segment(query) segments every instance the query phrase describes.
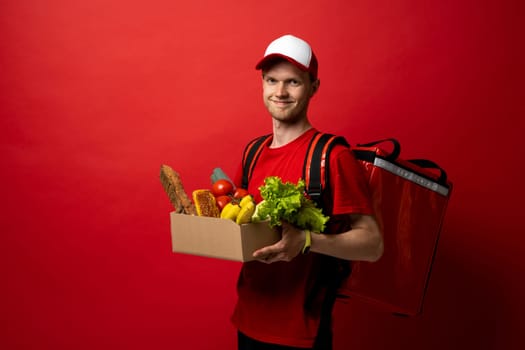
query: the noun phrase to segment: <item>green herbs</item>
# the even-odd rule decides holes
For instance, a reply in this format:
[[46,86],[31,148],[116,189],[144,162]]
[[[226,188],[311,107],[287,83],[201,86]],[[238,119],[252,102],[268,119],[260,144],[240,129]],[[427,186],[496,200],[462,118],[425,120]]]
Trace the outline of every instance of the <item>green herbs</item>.
[[281,225],[281,220],[284,220],[302,229],[307,229],[316,232],[324,232],[325,225],[329,218],[323,214],[320,208],[317,208],[314,202],[305,196],[305,184],[303,180],[299,180],[297,185],[289,182],[283,183],[280,178],[272,176],[265,179],[265,184],[259,188],[263,201],[258,204],[255,216],[258,220],[269,220],[271,227]]

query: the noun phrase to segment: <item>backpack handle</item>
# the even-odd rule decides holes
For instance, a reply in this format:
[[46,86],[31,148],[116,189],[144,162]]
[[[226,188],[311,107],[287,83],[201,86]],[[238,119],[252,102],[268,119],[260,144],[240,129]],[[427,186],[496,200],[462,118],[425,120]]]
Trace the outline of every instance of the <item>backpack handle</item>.
[[385,138],[387,139],[383,139],[366,143],[362,144],[358,144],[355,146],[360,147],[372,147],[384,142],[388,142],[392,143],[393,147],[392,152],[388,155],[385,158],[385,160],[392,162],[396,160],[399,156],[401,151],[401,146],[397,139],[393,138]]

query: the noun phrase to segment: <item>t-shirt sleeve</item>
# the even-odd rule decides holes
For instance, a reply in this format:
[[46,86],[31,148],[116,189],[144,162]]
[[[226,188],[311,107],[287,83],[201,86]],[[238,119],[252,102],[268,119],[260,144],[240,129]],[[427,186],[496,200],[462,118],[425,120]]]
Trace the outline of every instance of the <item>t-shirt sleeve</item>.
[[330,155],[329,166],[329,181],[332,193],[333,205],[332,215],[349,214],[355,214],[372,215],[373,211],[367,179],[365,175],[365,171],[363,167],[354,156],[350,149],[340,145],[335,146]]

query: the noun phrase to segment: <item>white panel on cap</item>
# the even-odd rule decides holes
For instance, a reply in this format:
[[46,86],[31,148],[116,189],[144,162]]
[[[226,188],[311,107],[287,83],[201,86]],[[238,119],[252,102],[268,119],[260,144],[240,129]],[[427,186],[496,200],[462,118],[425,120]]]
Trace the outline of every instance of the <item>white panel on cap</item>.
[[291,35],[286,35],[273,41],[268,47],[265,53],[265,57],[271,54],[278,54],[287,56],[306,67],[309,68],[310,63],[312,55],[311,49],[308,43],[298,38]]

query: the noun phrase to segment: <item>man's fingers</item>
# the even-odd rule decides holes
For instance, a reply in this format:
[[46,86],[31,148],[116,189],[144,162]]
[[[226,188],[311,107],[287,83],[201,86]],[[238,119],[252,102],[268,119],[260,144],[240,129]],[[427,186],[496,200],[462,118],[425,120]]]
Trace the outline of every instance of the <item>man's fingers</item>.
[[275,245],[265,247],[258,250],[253,253],[253,257],[257,259],[266,263],[269,263],[281,260],[283,255],[282,250],[279,246],[278,244],[273,244]]
[[276,254],[282,251],[281,245],[278,242],[272,245],[268,246],[267,246],[255,251],[253,254],[254,257],[257,258],[272,254]]
[[253,253],[253,257],[257,259],[264,259],[268,256],[272,254],[272,252],[273,251],[269,250],[269,247],[265,247],[258,250]]

